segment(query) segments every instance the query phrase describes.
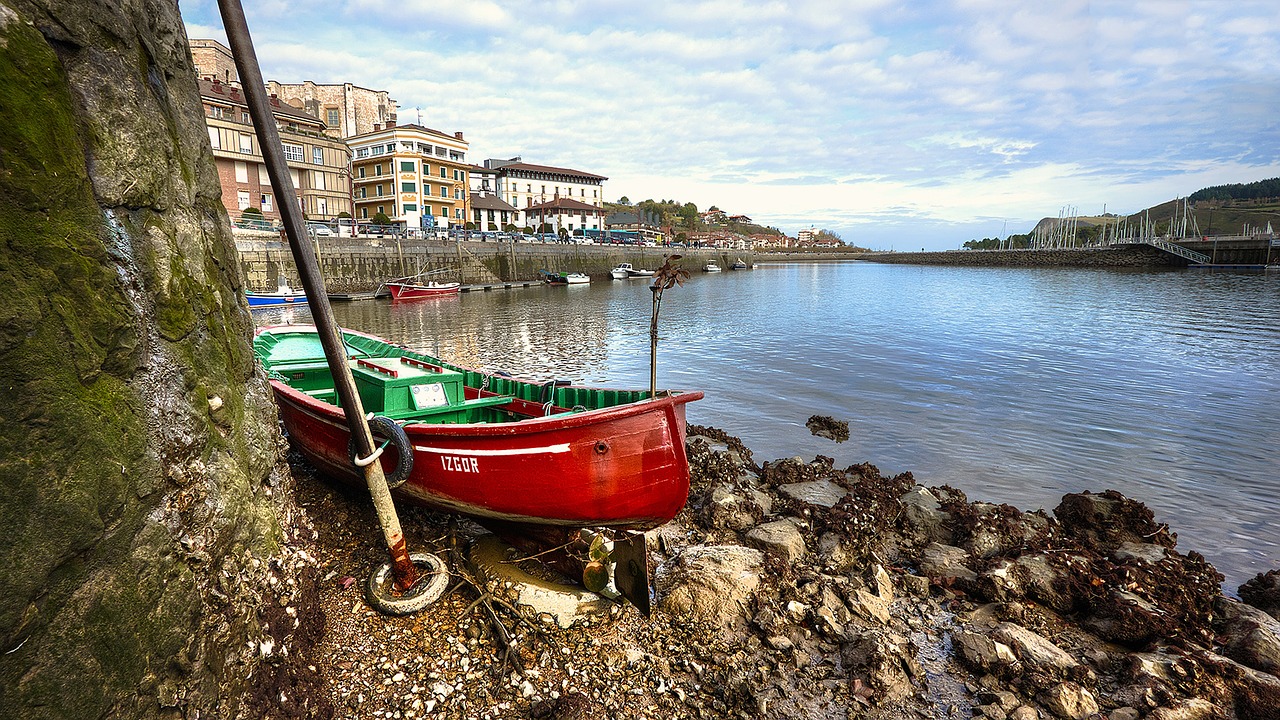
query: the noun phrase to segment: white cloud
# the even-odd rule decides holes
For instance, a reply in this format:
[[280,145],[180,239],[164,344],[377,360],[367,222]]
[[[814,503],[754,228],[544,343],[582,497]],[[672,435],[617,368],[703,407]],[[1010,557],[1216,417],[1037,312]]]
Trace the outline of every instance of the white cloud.
[[[928,227],[930,244],[951,248],[970,238],[971,228],[1000,219],[1028,225],[1066,205],[1136,209],[1211,185],[1280,175],[1280,137],[1273,117],[1280,100],[1279,20],[1268,2],[1066,2],[1012,6],[1003,0],[937,0],[925,3],[715,0],[634,4],[615,0],[486,0],[462,4],[425,0],[354,0],[306,4],[275,0],[248,8],[265,77],[285,81],[347,82],[390,91],[403,116],[448,132],[463,131],[472,144],[471,158],[522,156],[527,160],[607,174],[606,196],[672,198],[723,207],[790,230],[813,224],[868,234]],[[189,36],[222,38],[216,8],[210,0],[182,2]]]

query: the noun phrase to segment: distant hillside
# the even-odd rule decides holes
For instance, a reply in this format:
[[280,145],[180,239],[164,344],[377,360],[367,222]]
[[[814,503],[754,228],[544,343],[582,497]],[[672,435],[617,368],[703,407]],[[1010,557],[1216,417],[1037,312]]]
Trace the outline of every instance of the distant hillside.
[[784,234],[776,228],[749,223],[728,222],[724,223],[707,223],[702,221],[697,206],[692,203],[682,203],[677,200],[663,200],[657,201],[649,199],[637,203],[621,202],[614,203],[606,201],[603,205],[606,214],[617,213],[640,213],[646,222],[661,227],[671,227],[675,233],[716,230],[722,230],[746,235],[757,234]]
[[[1264,231],[1269,222],[1274,230],[1280,231],[1280,177],[1251,183],[1216,186],[1202,189],[1188,196],[1186,205],[1188,233],[1204,236],[1217,235],[1232,235]],[[1171,223],[1176,228],[1181,226],[1185,203],[1181,198],[1167,201],[1129,215],[1084,216],[1077,218],[1079,227],[1084,229],[1127,221],[1130,225],[1139,224],[1146,219],[1153,223],[1157,234],[1167,234]],[[1043,218],[1035,228],[1045,233],[1056,225],[1060,218]]]

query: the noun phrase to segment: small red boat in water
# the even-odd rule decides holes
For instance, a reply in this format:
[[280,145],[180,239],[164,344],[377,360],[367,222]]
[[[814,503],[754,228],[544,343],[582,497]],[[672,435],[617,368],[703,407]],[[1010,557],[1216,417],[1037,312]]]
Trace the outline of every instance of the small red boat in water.
[[[690,477],[685,445],[685,404],[703,397],[702,393],[661,391],[654,399],[644,390],[616,390],[573,386],[561,381],[535,382],[458,367],[362,333],[343,331],[349,361],[364,410],[377,416],[372,424],[376,442],[390,441],[380,460],[396,495],[401,499],[487,521],[566,528],[648,529],[663,524],[676,515],[687,501]],[[350,435],[315,327],[290,325],[260,328],[254,338],[255,353],[268,372],[282,420],[292,442],[314,466],[328,475],[363,485],[365,476],[353,463]]]
[[406,300],[457,295],[460,291],[460,283],[455,282],[447,283],[430,282],[426,284],[415,284],[404,282],[389,282],[385,284],[390,291],[393,300]]

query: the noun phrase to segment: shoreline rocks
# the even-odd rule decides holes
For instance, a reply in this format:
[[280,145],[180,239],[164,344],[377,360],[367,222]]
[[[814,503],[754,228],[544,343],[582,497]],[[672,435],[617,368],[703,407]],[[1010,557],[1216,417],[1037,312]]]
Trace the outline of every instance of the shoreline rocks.
[[[1005,719],[1280,718],[1280,622],[1265,610],[1221,595],[1221,576],[1195,552],[1178,552],[1175,539],[1142,504],[1113,492],[1068,494],[1052,514],[970,501],[954,488],[922,488],[908,473],[888,478],[867,463],[838,469],[829,458],[789,458],[757,465],[740,441],[712,428],[690,426],[688,448],[693,477],[688,507],[672,522],[648,534],[658,603],[647,621],[628,606],[587,627],[564,629],[505,613],[497,618],[511,636],[505,643],[465,586],[413,619],[380,617],[332,579],[318,587],[328,635],[312,648],[291,648],[298,661],[320,667],[336,717],[421,718],[728,718],[741,717],[847,718],[974,717]],[[362,573],[379,555],[376,530],[362,497],[343,497],[328,485],[298,482],[326,512],[315,551],[336,576]],[[466,522],[412,509],[404,521],[420,541],[467,534]],[[1241,597],[1270,598],[1275,575],[1261,575]]]

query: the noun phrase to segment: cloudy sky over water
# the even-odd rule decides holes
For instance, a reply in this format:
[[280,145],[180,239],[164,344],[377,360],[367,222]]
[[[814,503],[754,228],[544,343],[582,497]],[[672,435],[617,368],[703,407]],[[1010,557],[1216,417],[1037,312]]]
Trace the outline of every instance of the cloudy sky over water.
[[[882,249],[951,249],[970,239],[1027,231],[1041,218],[1074,206],[1081,214],[1130,213],[1207,186],[1280,177],[1280,15],[1273,0],[1081,2],[825,0],[781,2],[739,0],[618,2],[611,0],[508,1],[368,0],[243,0],[264,76],[282,82],[347,82],[388,92],[399,104],[399,119],[468,137],[472,162],[510,157],[606,175],[605,199],[673,199],[742,214],[790,233],[809,226],[837,230],[847,242]],[[189,37],[226,41],[215,0],[179,0]]]

